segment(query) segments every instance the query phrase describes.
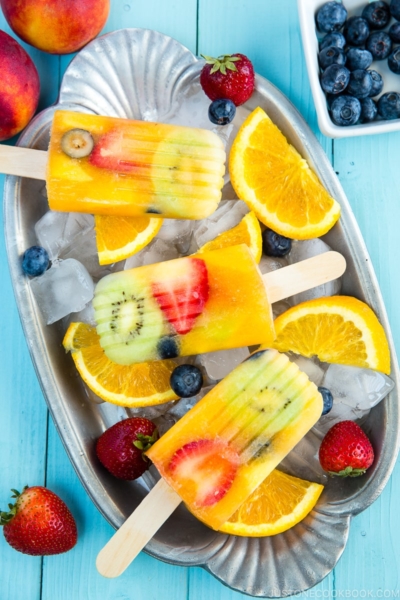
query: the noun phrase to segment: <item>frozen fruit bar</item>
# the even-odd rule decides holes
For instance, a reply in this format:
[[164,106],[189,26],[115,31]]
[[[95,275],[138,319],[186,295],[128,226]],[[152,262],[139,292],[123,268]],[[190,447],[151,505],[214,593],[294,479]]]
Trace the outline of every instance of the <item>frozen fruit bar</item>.
[[322,398],[317,388],[299,368],[284,355],[274,350],[264,350],[255,353],[233,371],[213,389],[193,408],[153,445],[147,454],[167,482],[179,495],[196,516],[212,528],[217,529],[226,521],[301,439],[320,417],[323,405]]
[[273,341],[275,336],[271,311],[265,287],[253,257],[246,245],[240,245],[125,271],[106,276],[97,285],[93,303],[100,342],[108,358],[120,364],[127,364],[194,354]]
[[53,118],[47,168],[47,189],[50,208],[54,210],[113,215],[136,216],[147,214],[168,218],[201,219],[213,213],[220,201],[225,169],[225,153],[223,144],[219,137],[210,131],[186,127],[84,114],[70,111],[56,111]]

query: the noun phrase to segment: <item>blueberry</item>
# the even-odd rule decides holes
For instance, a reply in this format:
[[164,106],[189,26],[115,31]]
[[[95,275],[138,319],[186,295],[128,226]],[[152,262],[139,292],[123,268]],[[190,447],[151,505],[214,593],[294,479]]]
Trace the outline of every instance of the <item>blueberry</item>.
[[347,17],[347,11],[343,4],[335,1],[331,1],[322,5],[317,12],[316,17],[317,28],[322,32],[330,33],[341,29]]
[[369,122],[374,121],[377,115],[377,109],[376,102],[369,97],[360,100],[361,108],[361,114],[360,118],[362,123],[366,123]]
[[319,45],[320,50],[333,46],[343,49],[346,44],[346,40],[342,33],[336,32],[332,32],[324,36],[320,42]]
[[390,5],[390,11],[393,17],[398,21],[400,21],[400,0],[391,0]]
[[346,67],[339,65],[333,65],[327,67],[321,76],[321,85],[324,91],[328,93],[338,94],[342,92],[347,86],[349,82],[350,76],[350,71]]
[[25,273],[32,276],[39,276],[43,274],[48,268],[50,264],[49,256],[47,252],[43,247],[37,246],[32,246],[24,252],[22,259],[22,268]]
[[251,354],[250,356],[246,358],[243,362],[248,361],[252,361],[257,359],[261,356],[266,352],[269,350],[267,349],[263,350],[260,350]]
[[388,58],[388,65],[391,71],[397,74],[400,74],[400,48],[398,47],[392,52]]
[[371,64],[373,59],[372,55],[368,50],[364,50],[356,47],[350,47],[346,53],[346,67],[351,71],[359,69],[367,69]]
[[323,402],[323,408],[322,415],[324,415],[330,412],[333,406],[333,398],[332,394],[329,389],[328,389],[324,387],[318,387],[318,390],[322,396]]
[[366,49],[370,51],[372,55],[375,60],[383,60],[388,57],[392,50],[392,42],[390,36],[385,32],[373,32],[368,38],[366,45]]
[[198,367],[188,364],[182,364],[174,369],[170,377],[170,384],[172,389],[176,395],[182,398],[188,398],[197,394],[200,390],[203,384],[203,379],[201,371]]
[[400,118],[400,94],[396,92],[389,92],[384,94],[379,98],[378,103],[378,114],[384,119],[388,120]]
[[400,43],[400,23],[398,22],[394,22],[391,26],[388,31],[388,33],[391,39],[394,43]]
[[157,347],[157,352],[160,359],[167,359],[174,358],[179,356],[179,350],[178,345],[176,341],[173,337],[165,336],[159,340]]
[[366,41],[369,35],[370,31],[369,26],[367,20],[361,17],[351,17],[346,23],[344,29],[344,35],[346,39],[348,44],[356,46],[362,46]]
[[372,81],[370,71],[359,69],[354,71],[350,74],[350,78],[349,83],[346,90],[346,93],[359,99],[368,97],[371,91],[372,87]]
[[277,257],[281,257],[285,256],[290,252],[292,243],[291,239],[283,236],[268,228],[266,228],[262,234],[263,244],[263,252],[268,256]]
[[343,50],[336,47],[332,46],[322,50],[319,54],[318,58],[321,69],[325,69],[329,66],[333,64],[344,65],[346,61],[346,56]]
[[209,107],[208,115],[211,122],[218,125],[227,125],[234,119],[236,111],[236,106],[231,100],[227,99],[218,99],[213,101]]
[[335,99],[331,107],[331,114],[333,122],[337,125],[342,126],[348,126],[355,125],[359,120],[361,112],[361,107],[360,102],[358,99],[351,96],[343,95]]
[[376,96],[376,95],[380,94],[383,88],[383,80],[381,76],[378,72],[374,70],[370,70],[369,72],[371,76],[372,83],[372,87],[369,96],[372,97]]
[[371,29],[384,29],[389,22],[391,17],[390,12],[389,6],[386,2],[382,1],[375,1],[368,4],[364,8],[362,13],[362,17],[366,19]]

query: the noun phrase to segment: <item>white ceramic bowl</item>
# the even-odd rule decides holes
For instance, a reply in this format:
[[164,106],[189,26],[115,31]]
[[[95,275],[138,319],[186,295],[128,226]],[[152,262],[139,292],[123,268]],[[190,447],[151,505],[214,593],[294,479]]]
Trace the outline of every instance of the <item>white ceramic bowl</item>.
[[[315,23],[315,12],[328,0],[297,0],[301,31],[304,51],[311,88],[318,118],[319,127],[322,133],[331,138],[349,137],[385,133],[400,130],[400,119],[384,121],[380,120],[365,124],[341,127],[334,124],[330,117],[327,107],[325,95],[320,85],[319,76],[318,53],[318,40],[325,35],[318,32]],[[370,68],[375,70],[382,75],[384,82],[382,93],[393,91],[400,92],[400,77],[389,70],[386,60],[373,62]],[[367,4],[367,0],[344,0],[344,4],[348,11],[348,16],[361,16],[362,9]]]

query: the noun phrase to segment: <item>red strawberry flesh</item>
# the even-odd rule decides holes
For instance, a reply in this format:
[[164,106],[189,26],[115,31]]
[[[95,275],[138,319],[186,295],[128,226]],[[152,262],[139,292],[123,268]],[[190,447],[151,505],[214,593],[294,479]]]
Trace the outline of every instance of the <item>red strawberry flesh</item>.
[[367,469],[372,465],[374,458],[374,452],[370,441],[362,429],[354,421],[342,421],[333,426],[328,432],[322,441],[319,452],[319,458],[322,468],[332,474],[343,476],[358,476],[364,474]]
[[152,293],[169,322],[173,327],[176,333],[183,335],[191,331],[198,316],[202,313],[208,298],[209,291],[207,267],[203,259],[196,258],[186,258],[180,260],[179,265],[174,260],[170,270],[167,263],[163,263],[165,275],[152,283]]
[[18,497],[15,505],[16,513],[4,526],[3,530],[5,538],[10,545],[18,551],[29,555],[40,556],[57,554],[69,551],[77,542],[77,532],[75,520],[65,503],[54,493],[48,489],[41,486],[35,486],[25,489]]
[[127,151],[126,147],[124,148],[122,133],[116,130],[112,130],[99,138],[94,147],[89,159],[90,164],[100,168],[123,173],[132,173],[137,171],[143,176],[143,170],[152,168],[150,162],[139,162],[135,161],[133,155]]
[[175,479],[182,485],[190,487],[194,494],[194,503],[198,506],[211,506],[221,500],[229,490],[234,480],[239,464],[239,457],[235,450],[222,441],[218,441],[207,439],[201,439],[187,444],[175,452],[168,467]]

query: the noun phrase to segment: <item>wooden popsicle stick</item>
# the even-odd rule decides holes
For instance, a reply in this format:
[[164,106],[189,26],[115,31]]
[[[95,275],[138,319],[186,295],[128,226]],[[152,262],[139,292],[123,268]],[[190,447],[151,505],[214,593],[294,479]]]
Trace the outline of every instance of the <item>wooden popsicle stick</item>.
[[168,484],[165,480],[161,479],[143,500],[138,507],[123,524],[99,553],[96,562],[97,569],[101,575],[110,578],[120,576],[182,501],[180,497]]
[[338,252],[330,251],[269,273],[262,275],[263,280],[266,286],[269,301],[272,303],[282,300],[291,296],[336,279],[342,275],[346,268],[346,262],[344,257]]
[[49,154],[45,151],[29,149],[30,148],[15,147],[4,145],[0,145],[0,173],[25,177],[42,180],[46,180],[46,168]]

